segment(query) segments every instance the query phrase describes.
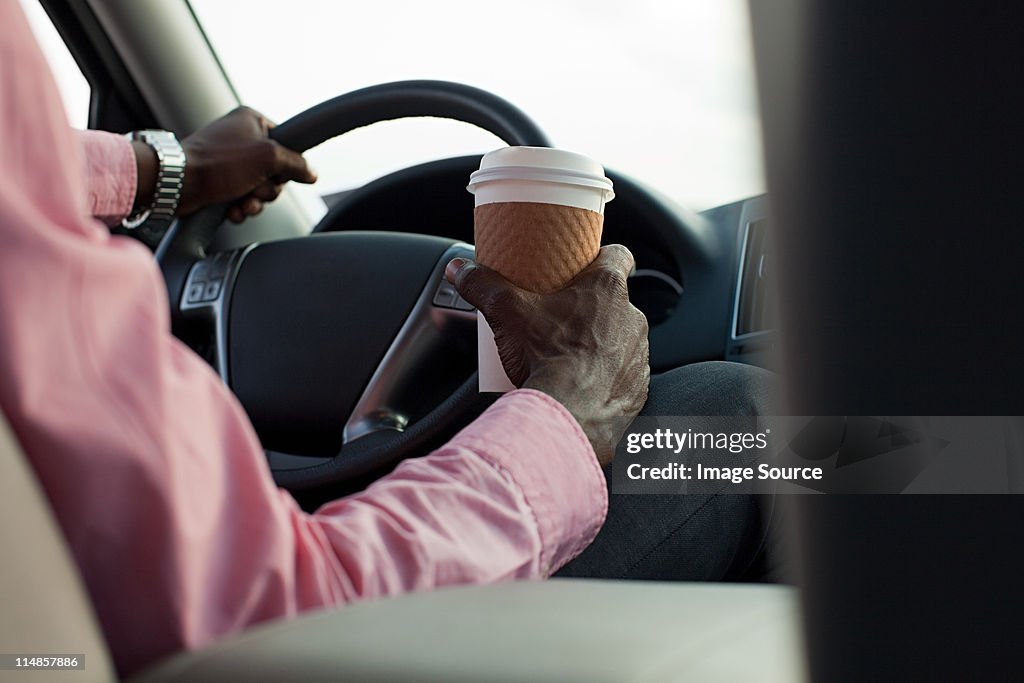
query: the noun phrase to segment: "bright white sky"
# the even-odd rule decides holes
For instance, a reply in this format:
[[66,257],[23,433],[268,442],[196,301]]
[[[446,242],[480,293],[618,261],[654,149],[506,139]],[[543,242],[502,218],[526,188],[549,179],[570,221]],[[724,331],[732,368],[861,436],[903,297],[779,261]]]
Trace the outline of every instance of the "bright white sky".
[[[482,0],[384,0],[354,4],[326,0],[190,0],[243,101],[279,121],[337,94],[386,81],[427,78],[462,82],[489,90],[515,103],[545,130],[556,146],[591,155],[606,166],[636,178],[694,209],[706,208],[764,191],[760,138],[745,0],[508,0],[499,3]],[[394,170],[430,159],[487,151],[503,144],[496,138],[466,124],[428,119],[381,123],[329,142],[308,154],[321,179],[317,188],[322,194],[354,187]],[[35,0],[22,0],[55,70],[74,125],[84,126],[89,91]]]

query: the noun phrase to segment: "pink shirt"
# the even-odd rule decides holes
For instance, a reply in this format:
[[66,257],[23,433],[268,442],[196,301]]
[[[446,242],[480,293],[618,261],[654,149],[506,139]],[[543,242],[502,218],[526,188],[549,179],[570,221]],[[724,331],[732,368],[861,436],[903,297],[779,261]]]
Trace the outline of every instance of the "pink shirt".
[[164,285],[150,253],[133,240],[113,236],[89,214],[115,218],[128,212],[134,192],[135,166],[130,146],[120,137],[90,132],[77,139],[67,126],[56,88],[16,0],[0,0],[0,305],[0,402],[48,495],[82,573],[122,675],[181,648],[195,648],[260,621],[293,615],[303,610],[446,585],[546,577],[587,546],[603,521],[607,502],[603,477],[581,428],[561,405],[542,393],[522,389],[505,396],[445,446],[427,456],[410,460],[362,493],[329,503],[311,515],[300,510],[289,494],[275,487],[255,433],[237,401],[208,366],[170,334]]

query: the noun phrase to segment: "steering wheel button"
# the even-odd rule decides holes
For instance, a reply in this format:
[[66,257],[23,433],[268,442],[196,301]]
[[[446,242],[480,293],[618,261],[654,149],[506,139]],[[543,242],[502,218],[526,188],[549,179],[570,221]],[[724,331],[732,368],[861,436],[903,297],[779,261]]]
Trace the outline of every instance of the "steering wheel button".
[[189,286],[186,298],[186,303],[191,304],[200,302],[203,299],[204,287],[203,283],[194,283]]
[[203,291],[202,300],[205,301],[214,301],[219,295],[221,290],[222,282],[218,280],[207,283]]
[[456,295],[454,306],[457,310],[467,311],[471,311],[475,310],[473,305],[466,301],[460,296]]
[[452,285],[444,280],[439,287],[433,299],[434,305],[446,308],[453,308],[458,297],[457,293]]

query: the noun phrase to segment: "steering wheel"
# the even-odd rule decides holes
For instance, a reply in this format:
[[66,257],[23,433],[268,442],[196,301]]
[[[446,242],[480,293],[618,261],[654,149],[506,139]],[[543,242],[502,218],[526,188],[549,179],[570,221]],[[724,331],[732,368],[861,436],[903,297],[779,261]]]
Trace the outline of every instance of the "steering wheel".
[[[403,459],[440,445],[481,411],[495,397],[478,394],[475,367],[475,312],[442,277],[445,266],[454,256],[472,257],[473,247],[456,239],[399,232],[322,232],[319,225],[310,236],[249,245],[242,249],[208,254],[206,250],[224,219],[226,206],[213,206],[174,223],[156,253],[168,287],[174,333],[208,359],[241,401],[257,429],[277,483],[296,491],[375,478]],[[299,153],[358,127],[380,121],[415,116],[445,117],[477,125],[512,145],[550,146],[543,132],[518,108],[491,93],[465,85],[440,81],[405,81],[369,87],[328,100],[276,126],[270,136]]]

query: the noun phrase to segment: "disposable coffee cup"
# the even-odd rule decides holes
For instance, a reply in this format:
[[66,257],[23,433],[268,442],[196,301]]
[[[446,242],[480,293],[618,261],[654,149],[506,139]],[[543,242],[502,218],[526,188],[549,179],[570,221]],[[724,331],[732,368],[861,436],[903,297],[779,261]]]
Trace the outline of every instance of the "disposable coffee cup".
[[[478,170],[471,174],[468,189],[475,197],[474,213],[476,260],[500,273],[513,284],[533,292],[548,293],[562,288],[597,257],[600,247],[605,204],[614,198],[613,186],[601,165],[586,156],[559,149],[520,146],[502,148],[484,155]],[[491,328],[478,311],[479,391],[484,392],[505,392],[515,389],[500,361]]]

